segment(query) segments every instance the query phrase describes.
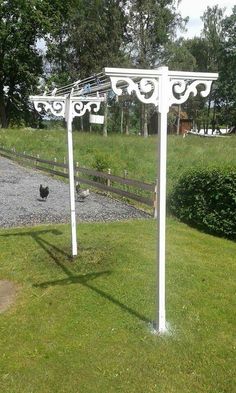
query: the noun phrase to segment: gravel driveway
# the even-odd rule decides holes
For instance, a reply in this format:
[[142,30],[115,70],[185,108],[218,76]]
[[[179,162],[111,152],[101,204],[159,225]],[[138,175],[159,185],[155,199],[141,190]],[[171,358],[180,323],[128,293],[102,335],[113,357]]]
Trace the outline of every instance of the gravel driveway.
[[[2,228],[31,225],[42,223],[64,223],[70,221],[69,192],[69,185],[65,183],[48,176],[41,172],[22,167],[8,159],[0,157],[0,182],[1,192],[0,227]],[[102,195],[94,193],[90,193],[89,197],[83,202],[76,202],[76,208],[77,222],[97,222],[112,221],[135,218],[151,218],[149,215],[129,205]],[[47,201],[41,201],[39,194],[39,187],[40,183],[44,186],[48,185],[50,192]]]

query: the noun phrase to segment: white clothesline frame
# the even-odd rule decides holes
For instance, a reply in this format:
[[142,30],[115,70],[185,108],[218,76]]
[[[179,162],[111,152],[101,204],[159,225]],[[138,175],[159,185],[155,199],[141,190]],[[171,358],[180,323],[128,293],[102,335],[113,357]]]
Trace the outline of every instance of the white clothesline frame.
[[167,150],[167,115],[172,104],[180,104],[186,101],[190,94],[196,96],[202,86],[200,93],[204,98],[210,93],[212,82],[218,78],[218,73],[200,73],[180,71],[170,71],[167,66],[152,70],[119,68],[105,68],[104,72],[61,88],[55,89],[43,95],[30,97],[37,111],[50,111],[56,116],[63,116],[67,123],[70,195],[71,223],[72,256],[77,256],[77,242],[74,185],[73,147],[72,134],[72,121],[75,116],[83,116],[86,111],[93,112],[99,112],[101,102],[105,101],[111,91],[118,96],[123,94],[134,94],[143,104],[154,104],[158,111],[158,128],[157,177],[157,290],[155,330],[158,333],[163,333],[167,330],[166,319],[165,292],[165,265],[166,243],[166,172]]

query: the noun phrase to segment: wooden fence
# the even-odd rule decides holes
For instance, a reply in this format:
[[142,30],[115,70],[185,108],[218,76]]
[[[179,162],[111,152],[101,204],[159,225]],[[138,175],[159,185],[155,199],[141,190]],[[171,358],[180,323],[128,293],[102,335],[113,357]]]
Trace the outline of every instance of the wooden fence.
[[[98,171],[94,169],[85,168],[79,166],[77,161],[74,166],[75,172],[75,181],[91,186],[97,189],[118,195],[138,202],[153,208],[154,210],[154,216],[156,216],[156,185],[153,183],[151,184],[132,179],[127,178],[127,171],[124,172],[124,177],[112,175],[110,169],[107,173]],[[64,158],[64,162],[58,162],[56,158],[52,160],[41,159],[39,155],[35,156],[30,155],[25,152],[21,153],[17,152],[14,147],[10,149],[0,145],[0,155],[7,158],[26,162],[32,167],[48,173],[52,175],[68,178],[68,164]],[[136,189],[136,193],[132,191]]]

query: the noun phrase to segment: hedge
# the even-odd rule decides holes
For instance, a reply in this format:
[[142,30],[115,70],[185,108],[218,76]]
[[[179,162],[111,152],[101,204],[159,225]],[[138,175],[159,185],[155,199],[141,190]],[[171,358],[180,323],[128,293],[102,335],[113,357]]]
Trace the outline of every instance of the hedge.
[[168,205],[171,212],[182,221],[213,234],[226,237],[232,239],[236,239],[236,169],[228,168],[226,169],[198,169],[187,172],[180,178],[169,197]]

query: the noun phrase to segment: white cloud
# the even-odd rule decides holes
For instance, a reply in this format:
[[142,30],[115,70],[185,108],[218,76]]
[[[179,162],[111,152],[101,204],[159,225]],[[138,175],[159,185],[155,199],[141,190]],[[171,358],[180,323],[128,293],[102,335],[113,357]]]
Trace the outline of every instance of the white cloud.
[[232,9],[235,4],[235,0],[182,0],[178,8],[179,11],[183,17],[189,16],[189,21],[187,25],[187,33],[180,33],[179,35],[183,36],[186,38],[192,37],[196,35],[199,36],[203,25],[201,19],[201,17],[208,6],[212,7],[217,5],[221,8],[226,8],[225,15],[229,15],[232,11]]

